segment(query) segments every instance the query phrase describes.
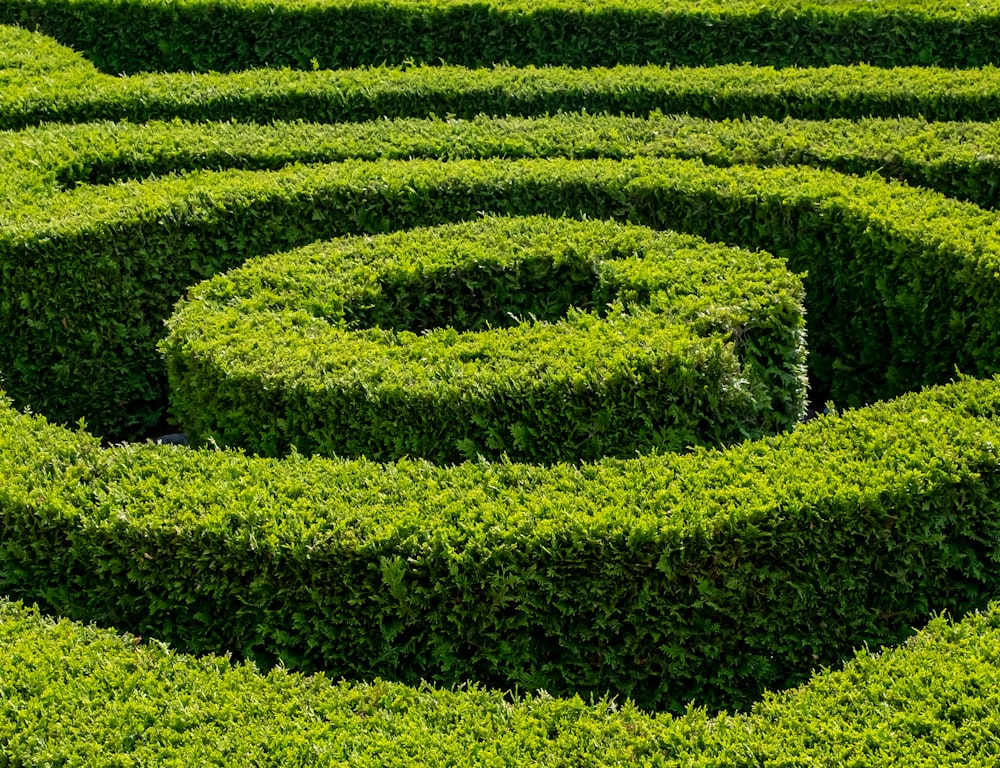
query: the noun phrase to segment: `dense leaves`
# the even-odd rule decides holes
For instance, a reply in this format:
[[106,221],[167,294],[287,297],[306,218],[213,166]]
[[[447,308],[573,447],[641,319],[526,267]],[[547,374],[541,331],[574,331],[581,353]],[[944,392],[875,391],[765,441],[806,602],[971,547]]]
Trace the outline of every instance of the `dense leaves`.
[[450,691],[424,685],[414,689],[381,681],[350,685],[276,670],[265,676],[221,658],[182,656],[155,642],[43,618],[15,603],[0,606],[0,674],[5,694],[0,704],[0,738],[7,761],[24,766],[82,763],[93,766],[174,765],[269,766],[456,766],[474,768],[503,765],[646,766],[701,768],[756,764],[820,767],[843,764],[903,768],[986,765],[996,762],[1000,680],[1000,611],[996,607],[953,624],[939,617],[902,648],[876,653],[860,652],[840,670],[820,672],[803,688],[767,697],[748,714],[710,718],[693,707],[680,717],[651,716],[610,698],[586,705],[581,699],[555,699],[541,691],[506,696],[476,687]]
[[[747,116],[856,119],[868,117],[906,117],[937,120],[991,120],[1000,115],[1000,71],[994,66],[973,69],[915,66],[824,66],[824,60],[810,67],[806,56],[787,68],[751,66],[743,61],[714,67],[702,57],[685,66],[625,65],[618,63],[581,70],[557,61],[543,67],[536,61],[515,68],[509,58],[489,68],[471,68],[446,64],[387,66],[384,57],[358,69],[253,69],[222,74],[151,72],[119,77],[120,67],[104,75],[88,60],[46,36],[0,26],[0,74],[5,86],[0,95],[0,127],[16,128],[40,122],[75,122],[104,119],[146,121],[155,119],[341,122],[380,120],[388,118],[447,116],[469,119],[481,114],[528,117],[579,111],[643,116],[655,111],[719,119]],[[24,52],[35,49],[39,52],[30,65]],[[802,57],[804,48],[788,49]]]
[[0,349],[0,365],[12,398],[58,420],[74,422],[83,416],[104,437],[132,434],[162,417],[166,398],[164,377],[155,346],[174,301],[193,283],[258,256],[328,237],[361,232],[374,233],[479,217],[484,212],[624,219],[766,250],[786,259],[793,272],[804,273],[815,400],[859,404],[898,394],[914,386],[949,381],[957,367],[967,374],[988,375],[1000,367],[1000,222],[992,212],[898,184],[800,168],[712,168],[695,161],[635,159],[627,161],[550,159],[546,160],[347,162],[317,166],[290,165],[274,172],[203,172],[111,186],[83,186],[13,211],[0,231],[0,265],[7,302],[0,303],[0,323],[10,343]]
[[[711,165],[802,165],[860,175],[873,173],[925,187],[990,208],[997,206],[1000,147],[1000,123],[953,122],[931,123],[916,119],[828,120],[823,121],[752,119],[720,122],[659,114],[636,118],[581,114],[530,118],[404,119],[338,124],[280,122],[273,124],[159,122],[54,125],[0,134],[0,160],[7,172],[0,180],[0,193],[12,200],[87,184],[106,184],[198,169],[274,170],[293,162],[308,163],[388,159],[606,158],[669,157],[700,160]],[[25,189],[25,178],[32,178],[34,190]]]
[[[95,438],[0,408],[0,588],[72,617],[118,625],[199,653],[210,651],[366,679],[382,674],[410,684],[339,685],[167,656],[155,646],[140,664],[122,658],[141,645],[4,609],[0,715],[4,759],[16,764],[165,762],[555,764],[977,765],[995,763],[995,612],[952,627],[939,620],[925,636],[879,659],[863,654],[843,673],[822,673],[804,690],[770,695],[864,643],[897,642],[934,611],[981,608],[998,591],[998,380],[966,381],[810,423],[786,435],[714,451],[551,466],[475,462],[449,467],[404,460],[392,464],[135,446],[101,450]],[[65,422],[86,416],[106,438],[136,434],[161,417],[166,386],[155,348],[173,304],[191,285],[252,258],[341,235],[366,235],[482,218],[484,213],[614,219],[770,251],[806,276],[815,402],[864,403],[966,373],[988,377],[1000,370],[1000,232],[995,214],[899,184],[840,175],[875,171],[992,207],[996,199],[994,125],[927,124],[924,119],[995,119],[998,79],[994,65],[997,9],[972,3],[645,3],[394,1],[388,3],[3,0],[0,18],[49,32],[90,59],[32,33],[7,28],[0,36],[0,124],[13,128],[53,120],[239,120],[270,125],[44,125],[0,139],[0,369],[15,400]],[[756,707],[750,716],[648,717],[614,703],[433,690],[425,680],[613,697],[680,712],[693,699],[708,707]],[[550,306],[559,323],[626,330],[615,312],[567,310],[573,290]],[[910,120],[807,123],[786,118],[906,117]],[[314,295],[301,317],[311,323],[331,305]],[[732,354],[757,352],[731,326]],[[405,344],[436,352],[434,331]],[[714,124],[662,111],[712,118],[767,117]],[[337,126],[290,124],[293,119],[355,121]],[[514,306],[535,313],[533,297]]]
[[488,218],[474,223],[333,241],[262,259],[192,289],[168,323],[170,333],[161,346],[167,366],[174,415],[192,438],[275,456],[293,447],[304,453],[365,456],[378,462],[410,455],[444,463],[482,457],[538,462],[625,457],[656,450],[679,450],[691,444],[724,444],[792,428],[805,414],[805,346],[801,283],[775,258],[632,226],[539,217],[523,219]]
[[391,464],[294,457],[280,461],[151,445],[98,450],[95,440],[7,410],[0,411],[0,525],[0,590],[41,602],[60,615],[100,620],[195,651],[231,651],[257,660],[359,678],[378,675],[416,684],[427,678],[447,685],[471,679],[501,687],[628,696],[644,707],[681,709],[692,699],[711,707],[746,707],[767,687],[788,685],[860,644],[898,641],[933,610],[981,607],[1000,586],[997,548],[1000,495],[1000,380],[963,382],[807,424],[785,435],[714,451],[555,467],[468,462],[448,469],[409,460]]
[[665,6],[657,0],[605,0],[599,4],[572,0],[489,0],[406,0],[343,2],[316,0],[243,0],[233,2],[146,0],[124,3],[95,0],[4,0],[0,5],[0,23],[36,27],[83,52],[106,72],[241,70],[261,67],[342,68],[411,62],[487,66],[500,63],[588,67],[627,64],[712,65],[749,62],[759,65],[792,66],[870,63],[880,66],[919,65],[971,67],[998,63],[995,43],[999,17],[995,4],[985,1],[956,4],[947,0],[884,0],[873,4],[839,0],[776,0],[763,4],[749,0],[685,0]]

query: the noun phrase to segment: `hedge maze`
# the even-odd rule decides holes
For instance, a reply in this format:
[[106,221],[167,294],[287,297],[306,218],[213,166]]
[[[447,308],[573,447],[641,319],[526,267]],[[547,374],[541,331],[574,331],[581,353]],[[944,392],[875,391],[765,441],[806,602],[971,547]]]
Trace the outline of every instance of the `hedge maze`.
[[[992,601],[1000,591],[1000,72],[1000,7],[929,1],[659,4],[644,0],[431,2],[0,0],[0,527],[0,742],[4,765],[460,765],[992,765],[1000,752],[1000,614]],[[191,436],[192,448],[146,442],[170,418]]]

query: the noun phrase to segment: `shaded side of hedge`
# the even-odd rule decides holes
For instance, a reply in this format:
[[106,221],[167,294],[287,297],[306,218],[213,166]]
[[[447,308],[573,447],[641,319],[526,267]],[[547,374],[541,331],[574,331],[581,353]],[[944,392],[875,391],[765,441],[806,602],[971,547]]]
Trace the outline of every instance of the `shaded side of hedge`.
[[105,72],[241,70],[252,67],[343,68],[411,61],[480,67],[500,63],[587,67],[626,64],[712,65],[748,62],[781,66],[815,66],[869,62],[882,66],[921,65],[972,67],[998,63],[996,45],[999,15],[991,4],[958,6],[947,2],[881,2],[877,4],[794,2],[759,4],[726,1],[673,3],[669,9],[651,1],[617,0],[596,5],[577,2],[418,2],[192,2],[181,4],[152,0],[123,3],[100,0],[5,0],[0,6],[0,22],[37,28],[82,51]]

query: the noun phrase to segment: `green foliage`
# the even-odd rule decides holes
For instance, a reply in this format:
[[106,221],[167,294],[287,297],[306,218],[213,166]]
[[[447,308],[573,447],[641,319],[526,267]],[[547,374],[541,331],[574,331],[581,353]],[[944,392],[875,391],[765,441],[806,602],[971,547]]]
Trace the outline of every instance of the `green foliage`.
[[[97,70],[78,53],[47,36],[14,27],[0,27],[0,77],[5,84],[17,85],[33,81],[38,84],[56,82],[57,78],[87,71],[92,75],[98,75]],[[46,75],[51,76],[49,80],[43,79]]]
[[[625,65],[614,61],[607,66],[579,69],[560,61],[527,61],[519,68],[506,63],[475,69],[432,61],[425,65],[386,66],[384,56],[365,68],[332,70],[264,69],[204,74],[149,72],[128,76],[103,75],[71,49],[60,46],[49,37],[0,26],[0,66],[5,88],[0,93],[0,127],[17,128],[41,122],[78,122],[92,120],[204,120],[347,122],[441,115],[469,119],[481,114],[531,117],[567,112],[608,113],[642,116],[657,111],[721,120],[743,116],[856,119],[870,117],[908,117],[932,120],[993,120],[1000,116],[1000,71],[993,66],[971,69],[913,66],[884,68],[862,65],[811,65],[802,48],[788,48],[794,67],[774,69],[740,62],[713,67],[701,58],[686,66]],[[38,60],[26,65],[25,50],[38,49]]]
[[886,0],[865,5],[847,0],[774,0],[764,5],[748,0],[686,0],[665,6],[657,0],[606,0],[598,4],[571,0],[489,0],[403,0],[354,2],[314,0],[239,0],[234,2],[145,0],[124,3],[105,0],[2,0],[0,22],[38,28],[84,53],[106,72],[239,70],[264,67],[347,68],[393,62],[448,63],[477,67],[500,63],[585,67],[646,63],[705,66],[746,62],[778,66],[818,66],[866,62],[879,66],[918,65],[969,67],[996,64],[997,8],[989,2],[955,4],[946,0]]
[[204,172],[104,187],[83,186],[14,212],[0,231],[3,295],[18,298],[0,304],[0,323],[10,343],[0,349],[0,369],[13,399],[57,420],[74,422],[82,416],[102,436],[125,435],[161,418],[166,387],[155,347],[172,305],[187,286],[254,257],[330,237],[362,232],[374,233],[473,218],[484,212],[622,219],[767,250],[787,260],[792,271],[804,273],[809,317],[811,369],[821,386],[812,394],[819,403],[831,397],[848,406],[898,394],[916,384],[949,381],[956,368],[975,376],[998,370],[1000,236],[996,214],[928,192],[885,182],[799,168],[711,168],[694,161],[636,159],[624,162],[557,160],[349,162],[313,167],[292,165],[273,172]]
[[[618,219],[773,251],[807,277],[815,401],[866,402],[964,372],[991,376],[999,369],[997,216],[893,183],[798,169],[707,168],[700,164],[807,164],[852,174],[874,171],[994,206],[994,126],[928,125],[925,119],[995,119],[997,84],[995,65],[996,8],[908,2],[646,3],[395,1],[390,3],[0,0],[0,18],[47,31],[91,60],[23,30],[0,30],[0,119],[9,128],[47,120],[179,118],[253,121],[556,115],[540,122],[428,120],[349,126],[52,126],[5,135],[0,142],[0,369],[16,398],[64,421],[87,415],[104,436],[135,434],[161,415],[164,387],[154,349],[172,305],[192,283],[265,254],[344,234],[372,234],[502,213]],[[785,687],[862,643],[897,641],[932,611],[976,608],[997,593],[998,380],[964,382],[811,424],[784,436],[715,451],[551,467],[479,462],[448,468],[408,460],[389,465],[295,457],[282,461],[144,445],[101,451],[95,439],[0,407],[0,587],[70,616],[121,625],[197,652],[219,651],[331,674],[493,685],[631,697],[648,707],[749,706],[765,687]],[[112,664],[112,645],[88,655],[69,652],[76,628],[58,626],[63,645],[45,645],[38,620],[5,606],[0,661],[0,761],[16,764],[169,762],[447,764],[541,763],[983,765],[995,763],[996,611],[952,628],[938,620],[923,638],[878,660],[862,655],[843,673],[822,673],[805,690],[764,696],[749,716],[653,718],[578,701],[446,692],[381,683],[337,687],[276,672],[266,679],[216,660]],[[910,121],[813,124],[752,120],[709,126],[692,118],[594,119],[561,110],[647,115],[663,109],[714,118],[915,116]],[[102,75],[107,72],[375,65],[355,72],[264,70],[223,74]],[[940,64],[936,69],[835,66],[863,60],[882,65]],[[421,156],[435,162],[356,162]],[[501,65],[470,71],[444,63]]]
[[[563,157],[578,159],[596,158],[665,157],[699,159],[710,165],[802,165],[860,175],[874,173],[931,189],[990,208],[997,207],[1000,146],[1000,123],[930,123],[917,119],[826,120],[822,121],[751,119],[720,122],[657,113],[644,118],[573,114],[529,118],[419,119],[383,120],[351,124],[279,123],[271,124],[156,122],[137,124],[49,125],[0,135],[0,162],[6,168],[0,189],[9,198],[47,195],[83,184],[100,184],[199,169],[274,170],[293,162],[310,163],[361,160],[424,158],[470,159]],[[31,178],[33,189],[25,189],[25,178]]]
[[5,760],[17,765],[85,764],[91,766],[172,765],[276,766],[378,766],[452,765],[467,768],[517,764],[599,766],[630,764],[702,768],[748,764],[811,766],[860,765],[906,768],[988,765],[996,761],[1000,679],[996,650],[1000,641],[1000,611],[996,606],[954,624],[938,618],[903,647],[878,654],[860,653],[841,670],[818,673],[806,686],[777,696],[769,695],[749,714],[708,718],[703,710],[689,709],[682,717],[653,717],[609,699],[587,705],[578,698],[561,700],[543,694],[506,696],[474,686],[462,691],[408,687],[380,681],[350,685],[276,670],[265,676],[246,666],[232,667],[225,658],[182,656],[155,642],[42,617],[18,604],[0,604],[0,673],[6,693],[0,705],[0,742]]
[[615,224],[535,217],[527,219],[486,219],[474,223],[329,242],[262,259],[192,289],[168,323],[170,333],[160,347],[166,358],[173,414],[191,437],[274,456],[293,447],[306,454],[361,455],[381,462],[416,455],[438,462],[506,456],[519,461],[591,460],[701,444],[729,443],[793,427],[805,413],[805,353],[801,284],[773,257],[708,244],[697,239]]
[[708,707],[748,707],[765,687],[788,686],[820,664],[831,664],[860,643],[896,642],[933,610],[976,608],[1000,589],[997,546],[1000,496],[1000,380],[971,380],[809,423],[788,434],[718,450],[551,467],[471,462],[448,468],[408,460],[392,464],[293,457],[282,461],[168,447],[130,446],[98,451],[94,440],[3,409],[0,427],[0,591],[39,602],[60,615],[101,621],[199,653],[228,651],[260,661],[364,680],[379,675],[415,685],[422,679],[448,686],[472,679],[496,687],[629,697],[644,707],[680,710],[692,699]]

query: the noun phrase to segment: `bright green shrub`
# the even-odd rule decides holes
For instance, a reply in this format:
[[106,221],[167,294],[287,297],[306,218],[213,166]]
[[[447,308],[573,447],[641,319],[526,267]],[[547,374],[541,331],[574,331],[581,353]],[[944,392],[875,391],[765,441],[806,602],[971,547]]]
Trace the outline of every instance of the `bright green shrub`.
[[[531,116],[575,112],[645,115],[657,111],[720,119],[756,116],[825,119],[905,116],[933,120],[993,120],[1000,116],[1000,72],[993,66],[964,70],[932,67],[806,66],[804,60],[789,68],[758,67],[743,63],[707,67],[702,59],[693,67],[611,66],[581,70],[557,61],[558,66],[499,66],[477,69],[449,65],[389,67],[385,65],[358,69],[324,70],[255,69],[224,74],[146,73],[124,77],[100,74],[87,60],[48,37],[0,25],[0,65],[6,85],[0,95],[0,128],[17,128],[41,122],[76,122],[108,119],[142,121],[155,119],[343,122],[440,115],[469,118],[482,114]],[[25,64],[32,46],[38,50],[37,61]]]
[[[11,84],[16,86],[23,82],[34,80],[38,85],[44,82],[53,83],[58,82],[58,77],[86,70],[92,75],[98,75],[97,70],[78,53],[47,36],[14,27],[5,26],[0,28],[0,80],[6,85]],[[43,80],[44,76],[50,76],[49,81]]]
[[408,460],[391,465],[297,457],[279,461],[230,453],[135,445],[100,451],[94,438],[0,409],[0,591],[39,602],[60,615],[95,620],[161,639],[193,652],[220,651],[361,680],[380,675],[416,685],[423,678],[447,685],[472,679],[491,686],[630,696],[640,707],[680,709],[692,699],[709,707],[747,707],[765,687],[786,686],[862,644],[898,641],[932,610],[964,611],[981,605],[1000,588],[1000,460],[1000,380],[962,382],[801,426],[788,434],[715,451],[549,467],[468,462],[450,469]]
[[748,715],[709,717],[694,708],[681,717],[651,716],[607,700],[587,705],[579,699],[557,700],[543,694],[507,696],[473,687],[460,691],[407,687],[379,681],[351,685],[275,671],[265,676],[215,657],[194,658],[173,653],[159,644],[61,621],[56,623],[9,602],[0,607],[0,672],[6,691],[0,707],[0,747],[7,762],[24,766],[86,761],[89,766],[136,765],[314,766],[527,765],[617,766],[623,764],[698,767],[756,764],[801,766],[860,765],[907,768],[987,766],[997,760],[1000,614],[996,607],[953,624],[938,618],[904,646],[878,654],[860,653],[841,670],[821,672],[800,689],[768,696]]
[[[548,470],[505,465],[444,471],[405,462],[395,466],[299,460],[281,463],[135,447],[102,453],[94,440],[5,412],[0,463],[4,583],[76,615],[129,623],[198,649],[226,649],[307,666],[334,658],[332,669],[441,670],[440,680],[522,680],[530,687],[555,678],[554,690],[614,690],[673,709],[695,695],[711,703],[751,701],[761,685],[784,684],[859,642],[899,636],[933,606],[963,610],[995,592],[996,411],[993,383],[942,390],[841,420],[822,421],[787,439],[691,456]],[[668,226],[676,216],[695,232],[776,249],[812,274],[810,289],[844,314],[810,304],[817,335],[821,375],[858,402],[924,380],[945,380],[954,365],[982,374],[996,371],[995,219],[968,207],[869,181],[846,180],[837,192],[832,175],[741,170],[713,175],[692,164],[551,164],[559,185],[536,164],[485,164],[487,180],[460,163],[437,176],[424,164],[402,179],[389,165],[350,164],[336,172],[295,169],[253,177],[229,174],[59,194],[50,166],[0,178],[5,215],[0,241],[0,313],[5,341],[0,366],[29,402],[45,397],[71,419],[93,407],[98,425],[133,429],[156,416],[163,383],[143,374],[170,303],[190,282],[257,254],[332,235],[468,218],[481,211],[603,215]],[[433,29],[418,60],[471,18],[474,54],[553,55],[566,65],[595,29],[614,54],[672,50],[701,64],[732,43],[732,20],[753,19],[739,34],[761,46],[740,56],[763,61],[783,50],[792,65],[874,51],[888,61],[934,61],[973,67],[993,50],[993,9],[886,4],[677,9],[686,41],[662,35],[616,49],[614,6],[573,19],[578,35],[536,33],[537,44],[488,32],[569,18],[563,7],[459,7],[448,2],[414,8]],[[923,714],[887,716],[890,682],[878,682],[860,730],[845,726],[817,701],[762,706],[763,724],[739,719],[720,763],[817,761],[871,749],[858,760],[933,764],[991,762],[991,723],[970,725],[982,692],[969,683],[959,697],[943,673],[917,680],[937,697]],[[173,4],[150,24],[151,5],[16,1],[2,12],[96,42],[89,52],[118,52],[145,67],[155,58],[202,67],[235,51],[270,61],[268,29],[298,35],[282,6],[256,27],[239,5]],[[732,67],[721,76],[748,74],[750,93],[719,102],[723,114],[772,109],[824,117],[848,103],[854,114],[994,115],[986,70],[955,103],[952,75],[931,72],[906,96],[913,72],[809,72],[792,88],[788,74]],[[89,109],[173,109],[163,92],[186,78],[103,80],[79,58],[33,73],[27,56],[4,66],[4,113],[12,122],[86,115]],[[242,101],[236,91],[266,76],[188,78],[190,116],[290,116],[292,73],[278,73]],[[638,761],[650,755],[633,720],[624,756],[573,716],[579,702],[555,702],[567,719],[528,726],[534,751],[541,733],[562,749],[552,762]],[[646,105],[668,87],[654,84],[631,100],[606,83],[637,71],[620,69],[582,97],[544,79],[525,114],[555,103]],[[291,15],[310,28],[285,53],[305,67],[310,40],[385,44],[358,24],[383,11],[356,5],[348,37],[300,7]],[[822,716],[756,750],[746,734],[812,711]],[[305,80],[299,115],[318,116],[336,75]],[[380,766],[397,743],[403,764],[429,752],[393,735],[371,749]],[[516,102],[516,80],[537,75],[503,71],[482,86],[500,83],[492,109]],[[669,105],[712,99],[701,73],[690,73],[697,82]],[[834,107],[818,80],[843,74],[848,94]],[[702,718],[680,728],[700,741],[725,729]],[[530,536],[541,572],[516,559],[521,535]],[[427,91],[404,82],[392,110],[423,99]],[[835,702],[858,693],[859,681],[850,677],[828,694]],[[483,722],[436,706],[451,734],[459,722]],[[206,49],[185,45],[194,29],[217,36]],[[358,115],[336,114],[356,120],[374,101],[363,93],[348,104]],[[967,174],[976,195],[991,184],[990,171]],[[932,666],[922,659],[893,673],[904,680]],[[878,77],[900,81],[896,91],[869,88]],[[515,610],[525,585],[542,597]],[[835,54],[816,34],[841,33]],[[420,40],[418,23],[405,28],[407,45]],[[415,79],[453,75],[444,68],[415,74]],[[177,718],[167,725],[183,735],[191,719]],[[717,658],[739,659],[735,670],[718,667]],[[496,27],[474,16],[495,11]],[[965,160],[942,177],[962,177]],[[67,178],[92,181],[70,165]],[[662,601],[679,595],[680,614]],[[497,627],[514,628],[509,645]],[[572,661],[557,670],[555,652]],[[762,35],[771,13],[776,32]],[[649,646],[667,659],[650,662]],[[64,711],[40,706],[43,718]]]
[[812,121],[755,119],[720,122],[658,114],[643,118],[564,114],[550,117],[459,120],[396,120],[334,125],[295,123],[264,125],[228,123],[194,124],[178,122],[137,124],[52,125],[0,135],[0,162],[5,168],[6,195],[25,194],[24,178],[31,177],[37,197],[82,184],[102,184],[198,169],[273,170],[294,162],[427,158],[470,159],[563,157],[579,159],[591,158],[670,157],[698,159],[713,165],[802,165],[860,175],[874,173],[925,187],[990,208],[997,206],[1000,147],[999,123],[929,123],[917,119]]
[[494,0],[474,3],[467,0],[394,0],[390,2],[324,2],[320,0],[240,0],[232,2],[145,0],[124,3],[105,0],[4,0],[0,5],[0,21],[36,28],[83,52],[106,72],[238,70],[261,67],[344,68],[411,61],[481,66],[499,63],[586,67],[626,64],[712,65],[749,62],[779,66],[815,66],[868,62],[879,66],[926,65],[967,68],[996,63],[998,12],[991,3],[957,4],[943,0],[885,0],[875,3],[776,0],[763,5],[747,0],[688,0],[664,6],[655,0],[612,0],[597,4],[570,0]]
[[190,436],[273,456],[294,447],[304,454],[362,455],[378,462],[416,455],[443,463],[486,457],[538,462],[625,457],[654,450],[679,450],[687,445],[729,443],[794,427],[805,413],[805,356],[801,282],[770,256],[711,245],[694,238],[604,222],[584,222],[538,217],[527,219],[487,219],[472,223],[329,242],[261,259],[192,289],[169,322],[170,333],[161,345],[170,379],[172,412]]
[[7,194],[23,193],[25,189],[9,180],[12,174],[35,177],[35,185],[46,184],[38,196],[82,184],[100,184],[199,169],[275,170],[293,162],[310,163],[361,160],[425,158],[474,159],[563,157],[578,159],[596,158],[667,157],[699,159],[710,165],[800,165],[861,175],[873,173],[919,185],[990,208],[997,207],[1000,148],[1000,123],[928,123],[917,119],[812,121],[755,119],[720,122],[658,114],[643,118],[566,114],[551,117],[456,120],[397,120],[334,125],[295,123],[266,125],[227,123],[195,124],[178,122],[137,124],[121,123],[46,126],[0,135],[0,161],[6,169]]
[[831,396],[845,405],[898,394],[920,382],[947,382],[957,366],[965,373],[985,376],[998,369],[1000,235],[996,215],[913,187],[804,169],[710,168],[696,162],[665,160],[600,161],[524,160],[494,161],[343,163],[319,167],[291,166],[275,172],[203,173],[107,187],[82,186],[39,205],[16,209],[0,232],[1,295],[18,298],[0,303],[0,324],[11,343],[0,349],[0,367],[12,398],[58,420],[75,421],[83,415],[100,435],[122,435],[156,422],[162,413],[166,387],[155,347],[173,303],[187,286],[258,255],[283,250],[319,239],[360,232],[374,233],[474,218],[484,211],[508,215],[540,214],[622,219],[767,250],[787,260],[792,271],[805,272],[812,372],[820,386],[812,394],[819,403]]

